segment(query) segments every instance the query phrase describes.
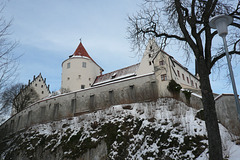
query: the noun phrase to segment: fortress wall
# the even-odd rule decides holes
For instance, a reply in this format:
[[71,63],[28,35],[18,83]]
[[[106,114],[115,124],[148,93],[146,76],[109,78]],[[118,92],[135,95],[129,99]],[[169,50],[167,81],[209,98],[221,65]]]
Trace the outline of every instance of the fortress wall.
[[239,136],[240,134],[240,122],[238,118],[238,114],[235,102],[235,99],[233,94],[223,94],[221,95],[215,99],[217,116],[220,122],[224,126],[230,131],[234,134]]
[[115,82],[78,91],[60,95],[43,100],[39,101],[13,116],[3,124],[0,126],[0,130],[1,138],[12,133],[25,129],[35,124],[44,123],[62,119],[82,114],[87,112],[91,112],[109,107],[115,104],[122,104],[138,102],[147,101],[154,101],[159,97],[158,92],[156,80],[154,74],[151,74],[127,79]]

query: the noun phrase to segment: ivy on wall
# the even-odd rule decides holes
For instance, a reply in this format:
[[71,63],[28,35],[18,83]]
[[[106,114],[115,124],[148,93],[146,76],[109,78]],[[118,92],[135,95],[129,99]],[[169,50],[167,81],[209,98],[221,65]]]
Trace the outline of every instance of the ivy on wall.
[[176,81],[172,80],[171,79],[167,87],[167,89],[173,94],[179,94],[181,89],[183,88],[179,85],[181,84],[176,83]]

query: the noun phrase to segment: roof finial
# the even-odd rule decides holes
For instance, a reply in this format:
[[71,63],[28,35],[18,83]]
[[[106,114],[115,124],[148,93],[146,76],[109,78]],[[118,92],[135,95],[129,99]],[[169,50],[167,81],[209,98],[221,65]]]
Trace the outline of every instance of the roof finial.
[[82,38],[78,39],[80,40],[80,43],[82,43]]

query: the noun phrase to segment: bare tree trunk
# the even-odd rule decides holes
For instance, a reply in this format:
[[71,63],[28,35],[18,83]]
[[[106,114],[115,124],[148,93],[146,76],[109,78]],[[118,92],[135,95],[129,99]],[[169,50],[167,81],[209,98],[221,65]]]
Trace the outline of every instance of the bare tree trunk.
[[222,153],[222,149],[221,140],[218,123],[217,118],[216,110],[215,107],[215,103],[212,90],[211,87],[209,77],[209,72],[210,72],[205,63],[204,59],[200,59],[202,60],[199,60],[198,67],[202,69],[199,70],[200,81],[201,85],[202,99],[202,101],[204,108],[205,122],[208,135],[209,149],[212,152],[209,152],[209,159],[212,160],[223,160]]

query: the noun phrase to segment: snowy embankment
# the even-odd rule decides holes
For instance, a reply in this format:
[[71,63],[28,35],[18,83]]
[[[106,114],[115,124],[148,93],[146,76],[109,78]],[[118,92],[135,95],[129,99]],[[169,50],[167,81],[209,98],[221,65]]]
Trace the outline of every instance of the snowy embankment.
[[[27,159],[41,159],[51,155],[51,159],[71,159],[80,158],[90,150],[95,148],[104,142],[106,149],[96,151],[103,157],[110,159],[194,159],[202,160],[208,159],[207,138],[205,126],[205,122],[195,117],[197,111],[187,106],[183,103],[170,98],[160,98],[157,102],[143,103],[138,103],[127,105],[117,105],[105,110],[98,111],[93,113],[87,114],[72,118],[45,124],[36,125],[23,132],[16,135],[1,145],[2,154],[0,159],[8,159],[14,157],[21,156]],[[224,157],[231,160],[237,160],[240,156],[240,146],[235,144],[236,137],[230,134],[224,127],[220,125],[224,153]]]

